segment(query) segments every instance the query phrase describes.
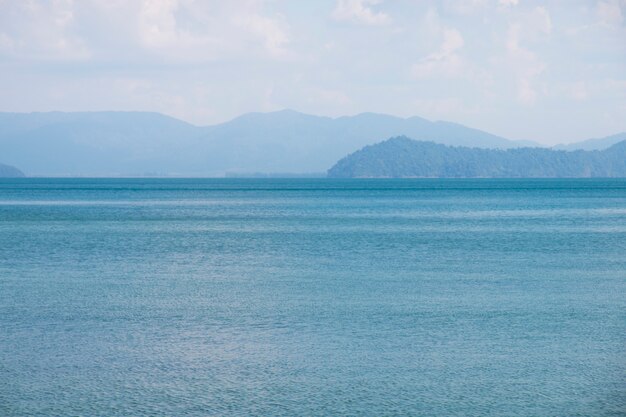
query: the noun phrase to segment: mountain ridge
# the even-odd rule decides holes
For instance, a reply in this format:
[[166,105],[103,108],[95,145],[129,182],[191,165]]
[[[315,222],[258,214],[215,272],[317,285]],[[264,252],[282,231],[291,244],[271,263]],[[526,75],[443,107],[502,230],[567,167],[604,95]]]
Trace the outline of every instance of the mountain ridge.
[[226,173],[265,172],[305,173],[324,172],[339,159],[349,153],[387,137],[404,135],[445,144],[505,149],[526,146],[529,142],[512,141],[496,135],[452,122],[432,121],[416,116],[405,118],[371,112],[333,118],[325,116],[316,116],[288,109],[269,113],[256,112],[244,114],[223,123],[207,126],[197,126],[160,113],[135,111],[0,113],[0,154],[2,158],[34,175],[71,176],[141,175],[152,171],[177,176],[222,176]]
[[417,117],[403,118],[375,113],[366,113],[335,118],[311,115],[288,109],[269,113],[247,113],[224,123],[208,126],[197,126],[156,112],[70,112],[0,113],[0,154],[3,158],[35,175],[139,175],[146,172],[161,172],[173,175],[221,176],[228,172],[290,172],[295,173],[324,172],[340,157],[365,145],[377,142],[382,138],[405,133],[427,139],[448,143],[509,148],[519,144],[489,133],[459,125],[447,125]]

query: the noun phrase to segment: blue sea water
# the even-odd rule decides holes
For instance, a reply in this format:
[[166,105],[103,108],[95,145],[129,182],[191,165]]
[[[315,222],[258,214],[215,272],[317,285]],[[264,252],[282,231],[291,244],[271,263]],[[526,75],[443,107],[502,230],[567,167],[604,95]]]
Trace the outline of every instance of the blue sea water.
[[626,180],[526,180],[134,179],[0,179],[0,416],[287,415],[545,416],[626,416]]

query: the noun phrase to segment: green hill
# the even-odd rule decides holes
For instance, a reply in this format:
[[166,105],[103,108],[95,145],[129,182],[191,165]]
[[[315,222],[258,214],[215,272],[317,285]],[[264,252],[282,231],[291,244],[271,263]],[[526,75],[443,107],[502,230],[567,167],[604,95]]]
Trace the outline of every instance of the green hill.
[[24,173],[18,169],[14,167],[9,165],[5,165],[0,163],[0,178],[6,178],[25,177]]
[[377,144],[368,146],[343,158],[328,171],[328,176],[341,178],[364,177],[404,178],[408,177],[447,178],[512,177],[542,178],[559,177],[626,177],[626,140],[601,151],[563,151],[540,148],[520,148],[503,150],[448,146],[429,142],[415,141],[403,136],[393,138]]

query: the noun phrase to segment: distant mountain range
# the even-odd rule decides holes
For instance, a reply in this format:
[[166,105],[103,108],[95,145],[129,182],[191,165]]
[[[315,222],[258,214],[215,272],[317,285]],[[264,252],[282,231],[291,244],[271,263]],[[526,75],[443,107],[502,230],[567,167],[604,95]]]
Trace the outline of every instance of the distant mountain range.
[[51,112],[47,113],[0,113],[0,157],[6,162],[13,164],[31,175],[121,175],[138,174],[150,171],[169,172],[182,149],[189,147],[193,138],[201,136],[199,128],[173,118],[154,113],[114,112],[74,113]]
[[6,165],[0,163],[0,178],[16,178],[23,177],[25,176],[23,172],[22,172],[18,169],[12,166]]
[[229,173],[262,172],[307,173],[324,172],[341,157],[366,145],[376,143],[383,138],[403,134],[447,144],[500,148],[522,147],[528,143],[511,141],[485,132],[449,122],[433,122],[417,117],[407,119],[372,113],[337,118],[321,117],[286,110],[272,113],[249,113],[228,122],[212,126],[198,127],[161,114],[136,112],[48,113],[0,113],[0,157],[33,175],[141,175],[145,174],[217,176]]
[[114,176],[159,175],[203,176],[242,175],[249,173],[281,173],[300,174],[323,173],[338,160],[347,154],[388,137],[404,135],[417,139],[450,145],[505,149],[527,146],[539,146],[534,142],[513,141],[482,131],[453,123],[440,121],[432,122],[419,117],[403,118],[371,113],[335,118],[314,116],[288,110],[269,113],[249,113],[222,124],[200,127],[158,113],[136,112],[98,112],[0,113],[0,158],[32,175],[73,176]]
[[626,140],[601,151],[566,151],[541,148],[524,148],[503,150],[448,146],[431,142],[415,141],[403,136],[390,139],[378,144],[368,146],[343,158],[327,172],[329,177],[342,178],[376,177],[391,178],[424,177],[431,178],[458,178],[503,177],[512,178],[595,177],[626,177]]

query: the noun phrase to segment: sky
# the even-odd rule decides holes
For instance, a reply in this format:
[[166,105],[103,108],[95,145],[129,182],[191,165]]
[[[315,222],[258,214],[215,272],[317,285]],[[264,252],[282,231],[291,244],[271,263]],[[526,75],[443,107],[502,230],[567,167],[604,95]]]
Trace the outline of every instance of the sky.
[[566,0],[544,1],[520,0],[221,0],[0,0],[0,112],[133,110],[161,112],[198,125],[218,124],[250,111],[268,112],[288,108],[307,113],[334,117],[369,112],[453,121],[516,140],[533,140],[547,145],[572,142],[626,131],[626,0]]

